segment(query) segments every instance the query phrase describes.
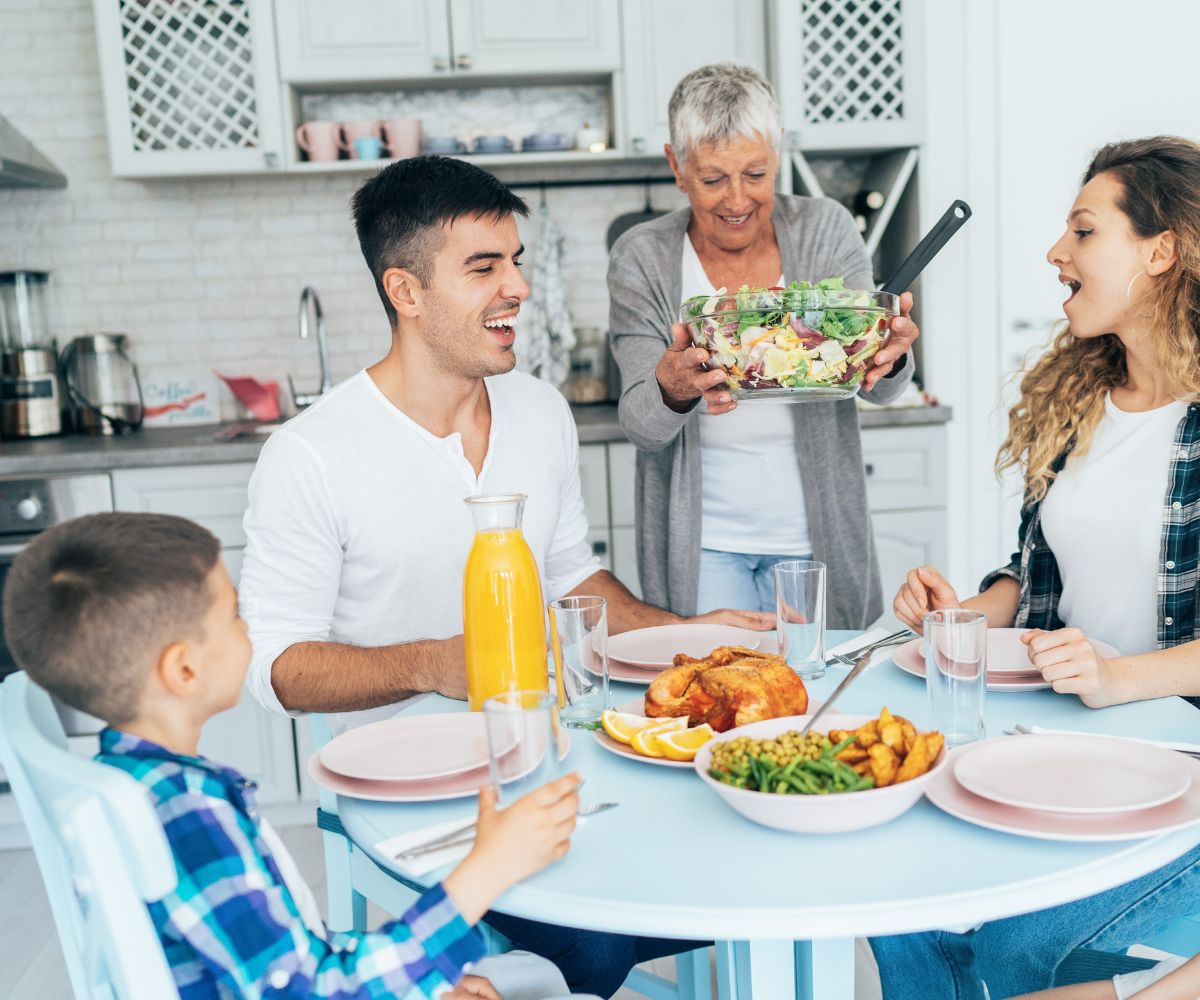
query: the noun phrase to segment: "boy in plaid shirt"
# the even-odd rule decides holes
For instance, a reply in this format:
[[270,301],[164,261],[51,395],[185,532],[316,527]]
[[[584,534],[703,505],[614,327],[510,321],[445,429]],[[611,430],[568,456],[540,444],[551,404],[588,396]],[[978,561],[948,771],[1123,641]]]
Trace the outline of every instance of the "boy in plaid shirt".
[[373,932],[328,933],[310,892],[274,831],[257,813],[253,781],[197,754],[202,724],[238,702],[251,653],[246,624],[238,617],[236,592],[220,557],[219,542],[208,530],[181,518],[152,514],[113,513],[75,519],[41,534],[13,563],[5,589],[5,635],[17,661],[38,683],[67,704],[106,720],[98,760],[124,770],[145,785],[160,818],[176,861],[178,886],[149,908],[182,999],[218,997],[410,998],[439,996],[499,998],[488,979],[466,974],[486,950],[476,923],[504,890],[567,853],[576,815],[578,775],[570,774],[499,812],[491,788],[481,789],[476,845],[444,882],[425,892],[403,916]]

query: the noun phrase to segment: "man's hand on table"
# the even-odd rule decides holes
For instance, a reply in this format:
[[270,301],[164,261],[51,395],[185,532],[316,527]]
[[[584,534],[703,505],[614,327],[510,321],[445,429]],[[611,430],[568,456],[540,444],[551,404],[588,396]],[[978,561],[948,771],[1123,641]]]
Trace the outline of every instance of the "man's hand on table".
[[1121,669],[1118,660],[1101,657],[1079,628],[1064,628],[1052,631],[1033,629],[1021,635],[1020,639],[1028,648],[1030,661],[1058,693],[1076,694],[1085,705],[1091,708],[1102,708],[1130,700],[1122,694],[1125,671]]
[[776,616],[774,612],[747,611],[723,608],[687,619],[687,623],[700,624],[719,624],[733,626],[755,631],[766,631],[776,628]]

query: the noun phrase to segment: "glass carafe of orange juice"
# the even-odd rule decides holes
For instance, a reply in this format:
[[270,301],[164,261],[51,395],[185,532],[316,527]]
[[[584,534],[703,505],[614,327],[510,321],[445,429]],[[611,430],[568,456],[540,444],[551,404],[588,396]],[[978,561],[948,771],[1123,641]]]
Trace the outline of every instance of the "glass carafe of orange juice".
[[487,697],[509,690],[548,690],[545,613],[537,564],[520,528],[526,494],[476,495],[465,500],[475,519],[476,535],[465,566],[463,593],[463,616],[469,709],[480,712]]

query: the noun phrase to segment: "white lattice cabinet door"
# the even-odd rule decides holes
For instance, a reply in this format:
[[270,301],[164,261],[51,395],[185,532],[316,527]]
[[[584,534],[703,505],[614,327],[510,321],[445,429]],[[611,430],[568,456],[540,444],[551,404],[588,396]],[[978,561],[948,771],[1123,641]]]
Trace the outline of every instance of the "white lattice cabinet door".
[[139,177],[263,172],[282,167],[282,133],[271,3],[256,0],[95,0],[97,42],[113,171],[116,176]]
[[623,94],[626,129],[625,150],[634,155],[659,155],[668,139],[668,100],[680,79],[693,70],[710,63],[737,58],[766,71],[763,4],[744,0],[624,0],[622,9],[625,61]]
[[917,145],[922,141],[921,0],[772,0],[772,55],[784,126],[804,150],[842,150]]

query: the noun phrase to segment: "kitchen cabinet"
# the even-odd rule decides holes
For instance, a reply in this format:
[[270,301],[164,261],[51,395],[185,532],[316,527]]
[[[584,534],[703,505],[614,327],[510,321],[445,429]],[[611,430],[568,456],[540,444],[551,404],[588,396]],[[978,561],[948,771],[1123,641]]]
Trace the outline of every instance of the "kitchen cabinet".
[[759,2],[732,0],[622,0],[624,56],[623,93],[626,142],[623,147],[632,155],[659,156],[669,139],[667,115],[668,101],[675,86],[684,75],[704,64],[731,59],[741,59],[766,72],[766,50],[764,6]]
[[95,24],[111,164],[114,175],[121,177],[240,174],[280,169],[283,164],[283,143],[273,25],[269,3],[246,3],[241,0],[178,0],[169,4],[94,0]]
[[275,0],[281,78],[286,82],[306,84],[477,76],[606,73],[621,66],[618,0],[511,0],[503,4],[483,0],[346,0],[334,7],[323,0]]
[[827,150],[877,149],[918,145],[923,139],[922,64],[922,3],[918,0],[770,0],[770,60],[781,109],[782,123],[791,145],[808,151]]
[[[112,471],[114,505],[117,510],[163,513],[186,517],[213,531],[221,543],[223,559],[236,586],[246,539],[241,524],[247,504],[247,486],[253,463],[223,464],[117,470]],[[293,719],[266,711],[246,693],[237,706],[215,716],[206,724],[200,745],[201,752],[233,767],[259,784],[259,801],[265,805],[296,802],[298,793]]]

